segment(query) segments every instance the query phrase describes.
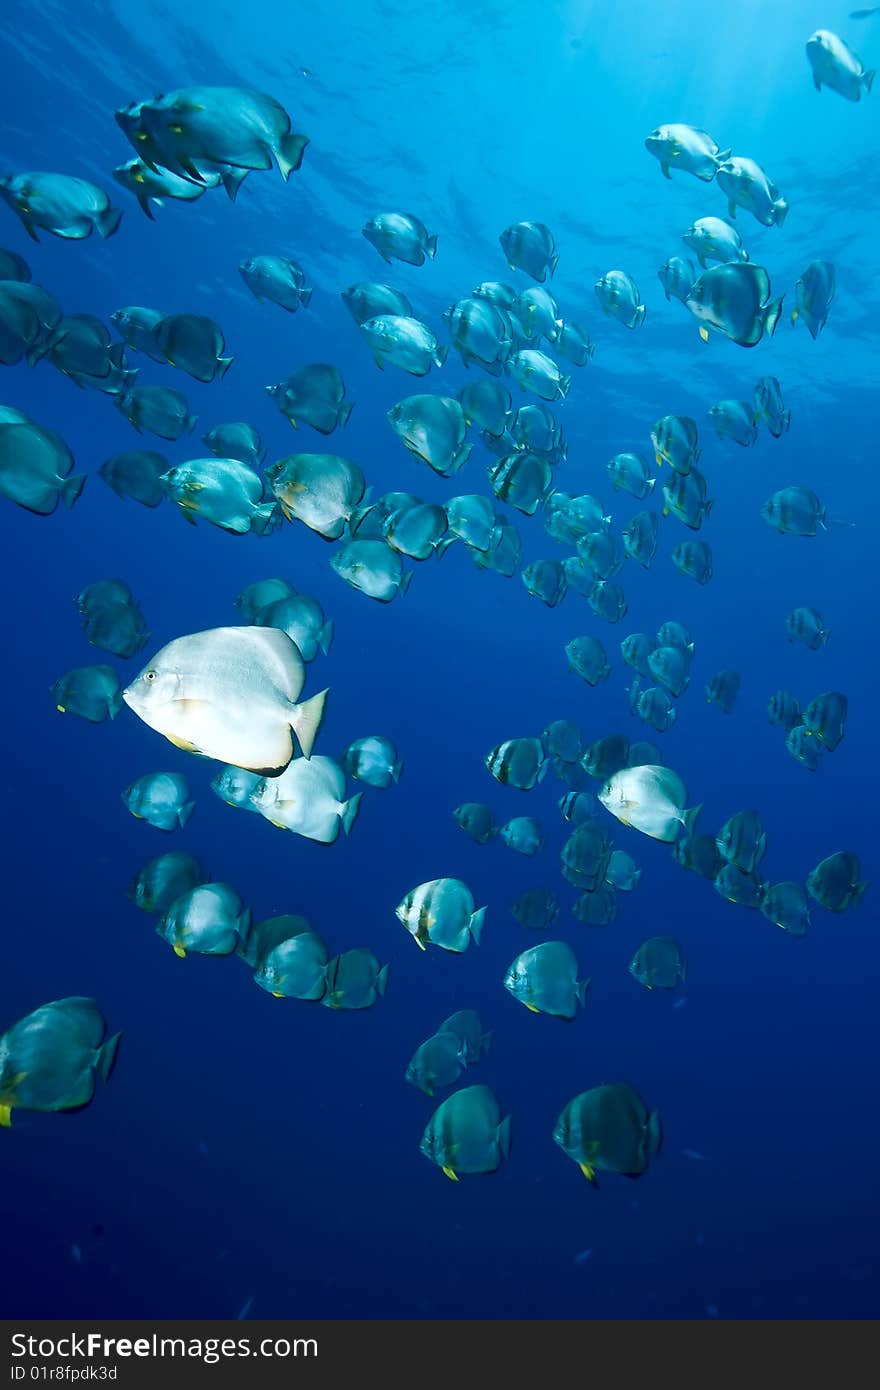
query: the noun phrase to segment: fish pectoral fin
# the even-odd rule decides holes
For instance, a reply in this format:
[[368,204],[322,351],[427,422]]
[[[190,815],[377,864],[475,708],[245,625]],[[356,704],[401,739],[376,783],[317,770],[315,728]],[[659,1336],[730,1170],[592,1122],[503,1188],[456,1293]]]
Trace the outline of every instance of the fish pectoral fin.
[[585,1162],[580,1162],[578,1166],[586,1179],[594,1185],[597,1184],[595,1167]]
[[416,943],[421,950],[425,952],[426,948],[425,943],[420,939],[418,935],[414,935],[413,938]]
[[536,1013],[542,1012],[533,1004],[525,1001],[525,1007],[530,1011]]
[[282,992],[278,991],[272,991],[272,997],[280,999],[285,997]]
[[166,735],[169,741],[176,747],[184,751],[200,754],[201,750],[196,745],[189,741],[172,735]]
[[174,944],[173,947],[174,954],[180,959],[186,958],[186,951],[184,947],[179,944]]
[[459,1178],[454,1169],[447,1165],[443,1165],[442,1171],[446,1177],[453,1181],[458,1182]]
[[11,1127],[12,1121],[12,1105],[8,1102],[0,1103],[0,1127],[5,1128]]
[[709,341],[709,333],[707,329],[702,325],[699,330],[699,335],[703,342],[708,343]]

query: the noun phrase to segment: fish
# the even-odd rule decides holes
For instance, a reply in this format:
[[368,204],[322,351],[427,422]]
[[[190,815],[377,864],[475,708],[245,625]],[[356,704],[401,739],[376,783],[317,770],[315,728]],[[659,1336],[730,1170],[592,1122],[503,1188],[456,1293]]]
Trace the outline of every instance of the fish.
[[489,752],[484,760],[485,765],[493,777],[503,785],[512,786],[529,791],[542,781],[550,763],[540,739],[527,737],[507,740],[499,744]]
[[717,170],[716,181],[727,196],[729,216],[735,218],[737,205],[752,213],[758,222],[765,226],[782,226],[787,215],[788,205],[773,182],[756,162],[749,158],[738,156],[731,156],[720,164]]
[[345,400],[346,388],[341,374],[335,366],[325,363],[313,363],[296,370],[280,382],[267,386],[266,391],[274,400],[279,410],[289,421],[294,428],[298,428],[300,422],[307,424],[323,435],[328,435],[348,423],[354,403]]
[[457,1040],[459,1051],[459,1058],[463,1066],[468,1067],[478,1062],[489,1051],[493,1033],[484,1031],[479,1015],[474,1009],[463,1009],[452,1014],[439,1025],[437,1032],[452,1035]]
[[513,353],[508,359],[507,367],[511,374],[523,390],[527,390],[544,400],[549,402],[567,398],[571,385],[571,377],[562,373],[557,364],[544,353],[535,349],[523,349]]
[[559,916],[559,903],[552,889],[537,888],[528,890],[518,896],[512,906],[511,912],[522,927],[535,930],[548,930]]
[[462,541],[471,549],[482,552],[491,551],[500,539],[501,527],[491,500],[481,495],[469,494],[449,499],[445,506],[447,524],[450,535]]
[[679,256],[671,256],[657,272],[668,303],[673,297],[684,304],[696,277],[696,271],[692,263],[689,259]]
[[464,803],[454,810],[453,815],[456,822],[476,844],[486,844],[497,832],[490,807],[481,803]]
[[686,306],[701,323],[700,334],[704,341],[709,341],[709,329],[714,329],[732,341],[744,347],[754,347],[765,334],[773,336],[781,312],[783,296],[771,300],[771,283],[769,273],[758,264],[736,262],[715,266],[703,272],[694,283],[686,301]]
[[566,763],[573,763],[579,760],[583,751],[582,735],[578,726],[571,721],[557,720],[548,725],[541,736],[541,740],[545,753]]
[[499,499],[507,502],[523,515],[534,515],[546,498],[553,485],[553,471],[545,457],[532,451],[522,450],[500,459],[487,470],[493,493]]
[[621,453],[614,456],[607,465],[607,471],[615,491],[624,491],[638,500],[644,500],[653,490],[657,479],[650,474],[649,466],[645,459],[634,453]]
[[107,665],[94,665],[72,669],[57,679],[50,688],[58,713],[71,713],[92,723],[99,723],[114,719],[123,706],[120,682],[113,668]]
[[101,478],[121,500],[130,499],[152,509],[160,505],[166,494],[161,482],[161,476],[168,471],[168,462],[164,455],[154,451],[136,450],[111,456],[102,463],[98,471]]
[[305,272],[297,262],[287,257],[263,254],[249,258],[239,265],[239,271],[245,283],[258,302],[267,300],[290,313],[296,313],[299,308],[306,308],[311,301],[313,289],[306,284]]
[[611,856],[606,874],[606,882],[619,891],[633,891],[638,884],[641,878],[642,871],[635,863],[631,856],[625,850],[614,850]]
[[808,875],[806,886],[811,897],[823,907],[832,912],[840,913],[858,905],[862,900],[869,884],[861,878],[861,866],[858,856],[850,851],[839,851],[822,860]]
[[617,900],[614,886],[606,882],[589,892],[582,893],[573,906],[572,913],[583,925],[594,927],[610,925],[617,917]]
[[508,226],[500,235],[499,240],[510,269],[520,269],[541,283],[554,274],[559,260],[553,233],[544,223],[524,221]]
[[724,860],[746,873],[752,873],[766,854],[767,838],[756,810],[739,811],[727,821],[716,837],[716,845]]
[[626,614],[628,610],[628,604],[624,593],[620,585],[606,580],[596,580],[587,598],[588,604],[595,615],[612,624],[621,620]]
[[451,1033],[439,1031],[418,1047],[409,1061],[404,1078],[431,1098],[438,1089],[453,1085],[459,1078],[463,1069],[459,1054],[459,1040]]
[[69,509],[79,500],[86,482],[85,475],[74,473],[75,463],[73,455],[63,439],[53,431],[29,422],[0,424],[0,495],[38,516],[48,516],[55,512],[60,501]]
[[113,397],[114,402],[120,410],[139,433],[146,429],[164,439],[175,441],[192,432],[196,426],[197,418],[191,414],[186,399],[181,393],[170,387],[145,385],[133,387]]
[[454,345],[465,367],[474,363],[496,378],[500,376],[511,351],[515,345],[515,334],[509,314],[487,299],[473,297],[457,301],[444,312],[443,317],[448,326]]
[[591,893],[597,892],[605,880],[612,851],[612,846],[603,829],[596,821],[589,819],[578,824],[564,843],[561,854],[564,877],[575,886]]
[[300,521],[327,540],[335,540],[341,537],[352,514],[364,499],[366,483],[363,473],[357,465],[339,455],[304,453],[287,456],[270,465],[265,472],[266,482],[277,499],[287,519]]
[[160,311],[146,307],[130,305],[114,311],[109,318],[128,348],[133,351],[142,352],[152,360],[163,365],[168,361],[166,355],[159,345],[155,331],[165,316]]
[[848,708],[847,698],[842,692],[832,691],[821,694],[813,699],[802,712],[801,721],[808,734],[818,739],[828,751],[835,751],[844,737]]
[[817,771],[821,760],[823,748],[820,742],[801,722],[791,728],[786,737],[786,747],[790,754],[803,766],[812,771]]
[[714,881],[723,867],[724,861],[717,848],[715,836],[705,833],[692,830],[690,834],[680,836],[673,846],[674,859],[685,869],[695,872],[701,876]]
[[706,132],[683,123],[674,123],[657,127],[645,140],[646,149],[659,161],[664,178],[671,178],[671,169],[689,173],[704,182],[712,182],[720,165],[730,154],[730,150],[721,150],[715,140]]
[[141,868],[128,884],[127,895],[142,912],[164,914],[171,904],[204,881],[205,877],[198,860],[190,854],[180,851],[172,851],[151,860]]
[[429,234],[424,224],[414,214],[395,212],[385,212],[374,215],[362,229],[362,234],[378,252],[384,261],[389,264],[395,259],[417,267],[423,265],[427,259],[434,260],[437,250],[437,236]]
[[442,367],[448,354],[448,348],[440,345],[434,333],[416,317],[381,315],[361,323],[360,328],[371,349],[376,365],[383,369],[387,363],[416,376],[425,376],[433,366]]
[[801,642],[809,649],[815,651],[820,650],[827,642],[831,634],[821,614],[813,607],[798,607],[786,616],[786,629],[789,642]]
[[568,663],[568,669],[575,672],[588,684],[594,687],[609,678],[612,669],[601,641],[590,635],[573,638],[564,648]]
[[466,422],[464,409],[458,400],[445,396],[422,394],[408,397],[398,403],[387,412],[387,418],[392,429],[410,452],[442,476],[451,476],[458,472],[468,460],[473,446],[466,442]]
[[783,690],[778,690],[769,699],[767,709],[770,723],[783,727],[787,732],[801,722],[801,714],[799,702],[791,692]]
[[660,418],[654,425],[651,431],[651,439],[658,468],[664,462],[668,463],[675,472],[685,475],[692,471],[701,455],[701,451],[698,444],[698,429],[696,421],[689,417],[669,415]]
[[640,301],[640,294],[637,284],[626,272],[619,270],[610,270],[595,283],[594,290],[604,313],[609,316],[615,318],[628,328],[633,329],[640,327],[644,322],[647,308]]
[[267,776],[280,776],[294,756],[294,734],[305,758],[309,759],[323,715],[327,692],[323,691],[302,703],[297,703],[305,681],[305,666],[295,645],[286,634],[267,627],[222,627],[175,639],[162,648],[123,692],[123,698],[137,716],[180,748]]
[[683,541],[676,546],[672,553],[672,561],[680,573],[695,580],[699,585],[704,585],[710,581],[713,575],[713,556],[711,548],[707,543],[700,541]]
[[86,180],[64,174],[40,171],[0,176],[0,197],[19,218],[29,237],[35,242],[39,241],[38,228],[62,239],[85,239],[95,232],[104,240],[117,232],[123,213],[113,207],[108,196],[101,188]]
[[105,1037],[106,1025],[94,999],[82,997],[69,997],[43,1005],[14,1024],[0,1036],[0,1127],[10,1127],[15,1109],[48,1112],[80,1109],[89,1104],[94,1095],[98,1075],[106,1084],[114,1068],[121,1034]]
[[386,993],[389,969],[388,964],[382,965],[370,948],[354,948],[330,960],[325,968],[327,989],[320,1003],[332,1009],[359,1010],[371,1007]]
[[238,952],[254,969],[254,982],[273,997],[315,1002],[323,1000],[328,988],[327,974],[330,958],[328,947],[318,933],[314,932],[304,918],[293,915],[283,915],[256,924],[250,929],[244,947]]
[[[806,51],[816,91],[821,93],[823,85],[836,92],[850,102],[859,102],[863,91],[870,94],[876,70],[867,70],[859,57],[838,35],[826,30],[816,30],[806,42]],[[864,18],[875,11],[856,11],[851,18]]]
[[511,819],[499,828],[498,835],[510,849],[527,857],[533,857],[544,848],[544,835],[540,825],[533,817],[525,816]]
[[496,1097],[488,1086],[479,1085],[459,1089],[441,1103],[428,1122],[419,1145],[420,1152],[440,1169],[450,1180],[459,1181],[459,1174],[484,1174],[496,1171],[510,1154],[511,1116],[501,1117],[501,1110]]
[[412,578],[412,572],[404,573],[401,557],[381,540],[355,538],[343,543],[330,559],[331,568],[350,586],[379,602],[388,603],[399,594],[406,594]]
[[754,404],[756,418],[763,420],[772,436],[777,439],[790,428],[791,410],[785,407],[780,384],[777,378],[770,376],[760,378],[754,390]]
[[[738,231],[729,223],[719,218],[710,216],[697,219],[681,238],[689,248],[694,251],[701,267],[705,270],[709,261],[724,263],[749,261],[749,257]],[[688,298],[685,294],[683,303]]]
[[172,773],[152,773],[137,779],[122,794],[123,802],[134,817],[143,820],[163,831],[172,831],[187,824],[195,807],[195,802],[191,800],[188,783],[183,775]]
[[502,382],[492,379],[467,383],[458,393],[458,400],[461,406],[466,426],[473,425],[494,437],[498,437],[504,433],[512,408],[511,394]]
[[656,513],[642,511],[632,518],[622,532],[623,544],[627,557],[635,560],[644,568],[649,568],[653,561],[656,552],[659,534],[659,519]]
[[267,776],[255,785],[250,794],[250,800],[264,818],[277,827],[323,844],[335,843],[341,829],[346,836],[350,834],[359,810],[362,794],[358,793],[346,799],[345,773],[336,761],[326,756],[314,755],[309,758],[296,758],[278,775]]
[[751,402],[739,400],[722,400],[712,406],[708,413],[719,439],[729,439],[741,446],[748,447],[755,444],[758,435],[755,408]]
[[479,945],[486,914],[486,907],[476,909],[473,895],[465,883],[455,878],[442,878],[420,884],[404,896],[395,909],[395,915],[423,951],[429,943],[458,954],[466,951],[472,940]]
[[191,86],[132,103],[116,111],[115,119],[141,158],[152,167],[159,166],[200,183],[204,164],[259,170],[270,169],[273,158],[284,181],[300,167],[310,138],[293,130],[290,116],[278,102],[269,95],[253,89],[217,86]]
[[834,264],[826,261],[813,261],[808,265],[795,284],[795,306],[791,314],[791,321],[794,325],[799,318],[803,318],[814,341],[826,324],[830,306],[836,294],[836,270]]
[[825,506],[812,490],[798,486],[791,486],[775,492],[763,505],[760,513],[765,522],[780,533],[814,538],[820,530],[828,530]]
[[399,290],[389,285],[372,282],[357,282],[341,292],[342,299],[356,323],[360,326],[371,319],[387,315],[409,318],[412,317],[412,307],[408,298]]
[[403,770],[403,764],[392,741],[383,735],[374,735],[355,740],[349,744],[342,754],[340,761],[347,773],[355,779],[375,788],[384,789],[398,782]]
[[555,607],[564,599],[568,586],[565,569],[560,562],[549,560],[532,562],[522,573],[521,577],[529,594],[540,599],[547,607]]
[[213,319],[206,316],[185,313],[161,317],[153,331],[154,340],[169,364],[178,368],[200,382],[209,383],[225,376],[234,359],[224,356],[225,344],[223,332]]
[[675,842],[681,827],[689,834],[695,825],[701,806],[685,809],[686,791],[681,778],[671,769],[662,766],[645,765],[620,770],[609,779],[598,794],[598,799],[622,824],[631,826],[652,838],[668,842]]
[[193,523],[200,518],[232,534],[265,534],[271,527],[278,508],[275,499],[263,501],[263,483],[258,474],[247,465],[233,458],[212,458],[193,459],[173,467],[162,475],[160,481],[167,496],[176,503],[186,521]]
[[532,1012],[549,1014],[570,1021],[575,1017],[578,1007],[584,1007],[590,980],[577,980],[578,964],[572,949],[563,941],[548,941],[520,953],[511,964],[504,978],[504,985],[510,994]]
[[178,957],[185,958],[189,952],[211,955],[231,955],[246,938],[251,919],[250,909],[246,907],[237,891],[226,883],[213,882],[199,885],[175,900],[164,913],[156,927],[156,932],[171,946]]
[[251,801],[251,795],[262,779],[258,773],[250,772],[233,765],[227,765],[220,770],[211,781],[210,786],[217,796],[228,805],[256,813],[259,808]]
[[635,1177],[644,1173],[656,1157],[662,1145],[661,1121],[657,1111],[649,1111],[636,1091],[627,1083],[614,1083],[596,1087],[573,1098],[563,1109],[554,1127],[553,1138],[566,1155],[576,1163],[585,1177],[596,1186],[596,1172],[603,1171]]
[[609,735],[598,739],[587,746],[581,758],[581,765],[590,775],[604,782],[616,772],[628,765],[630,750],[629,738],[622,735]]
[[706,684],[706,699],[707,703],[717,704],[726,715],[731,713],[738,694],[741,682],[740,672],[728,669],[715,673]]
[[755,872],[744,871],[732,863],[725,863],[715,878],[715,887],[720,896],[731,903],[755,910],[760,908],[767,885],[759,877]]
[[650,991],[657,989],[673,990],[686,979],[686,963],[680,946],[672,937],[661,936],[648,939],[638,948],[629,965],[629,974]]
[[767,887],[761,903],[761,912],[772,923],[792,935],[803,936],[811,925],[809,903],[804,889],[797,882],[782,882]]
[[588,330],[583,325],[566,319],[555,340],[556,352],[577,366],[585,366],[593,359],[596,349]]

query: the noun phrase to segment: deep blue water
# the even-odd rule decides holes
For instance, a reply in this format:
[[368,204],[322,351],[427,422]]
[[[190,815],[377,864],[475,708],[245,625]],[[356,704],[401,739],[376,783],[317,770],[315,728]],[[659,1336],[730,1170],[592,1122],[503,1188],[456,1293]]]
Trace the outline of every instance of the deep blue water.
[[[348,588],[329,568],[330,546],[299,524],[258,541],[119,502],[96,475],[102,459],[140,444],[108,397],[80,390],[46,364],[5,370],[2,399],[63,434],[90,479],[78,506],[43,519],[3,504],[5,951],[0,986],[2,1027],[52,998],[90,994],[124,1037],[114,1076],[86,1110],[68,1115],[19,1114],[0,1144],[5,1215],[6,1316],[231,1317],[252,1294],[254,1317],[868,1317],[878,1313],[876,898],[840,918],[815,908],[811,932],[796,940],[679,869],[666,848],[600,815],[644,871],[611,928],[588,930],[569,914],[576,894],[560,877],[562,785],[551,776],[529,795],[494,784],[482,762],[492,745],[569,717],[592,739],[611,732],[654,738],[629,715],[618,641],[674,617],[692,627],[697,655],[675,728],[656,739],[713,829],[739,808],[758,807],[768,835],[767,878],[801,880],[825,854],[852,848],[876,881],[876,642],[878,202],[876,95],[855,105],[812,87],[803,44],[817,26],[843,33],[872,68],[880,58],[880,20],[854,25],[842,4],[575,3],[279,5],[66,4],[13,2],[0,64],[3,167],[76,172],[108,188],[125,215],[113,239],[32,244],[5,208],[0,236],[68,310],[103,316],[128,303],[213,314],[236,361],[224,381],[205,386],[138,356],[141,383],[166,382],[187,394],[200,427],[177,445],[143,438],[175,462],[203,454],[200,433],[221,420],[252,420],[274,459],[299,448],[335,450],[359,462],[375,492],[405,488],[433,501],[488,488],[482,446],[455,480],[416,464],[388,428],[384,412],[413,390],[457,391],[467,378],[456,356],[422,383],[393,368],[378,372],[338,294],[355,279],[391,280],[443,337],[442,310],[484,278],[510,279],[497,238],[508,222],[530,217],[554,228],[561,260],[551,287],[565,314],[588,324],[598,350],[557,412],[571,444],[558,486],[602,498],[619,528],[644,505],[610,490],[604,464],[617,450],[647,447],[650,425],[668,411],[698,418],[714,509],[702,533],[715,550],[715,579],[702,589],[677,574],[668,556],[688,531],[668,517],[653,569],[622,572],[630,612],[616,628],[599,622],[575,593],[549,611],[513,579],[478,571],[461,547],[416,568],[409,594],[385,608]],[[131,584],[152,632],[146,655],[177,635],[236,621],[232,601],[246,583],[277,573],[319,599],[337,627],[334,647],[311,668],[308,689],[332,689],[318,750],[335,755],[354,737],[381,731],[396,741],[406,765],[399,787],[367,793],[351,838],[324,848],[225,807],[208,788],[216,767],[175,750],[128,711],[101,727],[56,715],[47,687],[67,668],[105,659],[85,642],[72,599],[90,581],[119,574]],[[339,950],[369,944],[390,968],[389,994],[369,1011],[348,1013],[268,998],[236,959],[176,958],[124,893],[138,866],[168,848],[188,848],[264,916],[300,912]],[[716,336],[706,348],[685,308],[665,300],[655,273],[695,216],[725,213],[720,190],[680,174],[665,182],[642,142],[657,123],[687,120],[766,167],[791,204],[783,230],[737,219],[748,248],[788,296],[778,333],[749,352]],[[112,114],[123,103],[188,83],[250,84],[276,95],[311,139],[299,174],[252,174],[233,206],[221,191],[144,216],[109,173],[132,154]],[[513,1120],[513,1152],[496,1175],[450,1183],[417,1151],[433,1103],[402,1080],[409,1055],[450,1011],[475,1006],[495,1035],[489,1056],[462,1081],[489,1083]],[[579,1090],[626,1078],[663,1116],[665,1148],[638,1182],[607,1176],[594,1191],[550,1139],[557,1113]],[[556,927],[593,981],[586,1008],[571,1025],[527,1013],[500,984],[511,957],[536,941],[509,913],[520,891],[553,885],[565,907]],[[489,911],[482,945],[461,956],[416,949],[393,915],[407,889],[437,876],[461,876]],[[851,712],[844,744],[812,775],[793,761],[764,709],[774,689],[846,691]],[[262,388],[300,364],[335,362],[356,405],[348,426],[325,443],[306,427],[294,435]],[[762,373],[778,376],[793,414],[790,434],[747,450],[715,439],[705,413],[718,398],[747,396]],[[198,803],[190,825],[171,837],[131,818],[119,794],[136,776],[159,769],[186,772]],[[236,266],[261,251],[294,255],[316,288],[310,308],[292,317],[250,298]],[[462,800],[487,800],[498,817],[537,814],[548,845],[534,861],[467,840],[450,815]],[[359,229],[380,208],[412,209],[440,239],[436,262],[386,268]],[[639,989],[625,968],[639,942],[659,932],[677,936],[690,962],[684,1003]],[[815,488],[839,523],[813,540],[775,534],[758,516],[767,495],[792,483]],[[819,340],[788,323],[795,278],[816,257],[836,262],[839,294]],[[649,312],[636,333],[602,316],[591,286],[612,265],[636,277]],[[602,637],[616,670],[594,691],[566,672],[563,644],[587,631]],[[833,637],[817,654],[786,642],[784,615],[800,603],[821,608]],[[730,718],[703,701],[704,682],[723,665],[742,672],[741,696]],[[514,515],[529,560],[564,556],[536,519]]]

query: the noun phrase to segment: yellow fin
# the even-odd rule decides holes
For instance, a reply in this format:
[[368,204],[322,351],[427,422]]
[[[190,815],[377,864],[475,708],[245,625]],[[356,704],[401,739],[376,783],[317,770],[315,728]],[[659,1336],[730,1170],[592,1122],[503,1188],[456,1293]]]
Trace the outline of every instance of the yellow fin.
[[525,1007],[530,1011],[536,1013],[542,1012],[534,1005],[530,1003],[523,1001],[525,1003]]
[[663,465],[664,460],[663,456],[659,452],[655,456],[655,460],[658,467]]
[[271,996],[280,999],[285,997],[283,993],[279,991],[273,991]]
[[704,343],[709,343],[709,333],[706,328],[701,326],[699,330],[699,335]]
[[57,711],[62,713],[66,712],[66,708],[62,705],[58,704],[56,707]]
[[595,1168],[586,1162],[580,1162],[578,1166],[583,1174],[591,1183],[596,1184]]
[[794,309],[791,314],[791,322],[794,324],[797,320],[799,316],[799,309]]
[[7,1128],[11,1127],[12,1121],[12,1106],[9,1102],[0,1104],[0,1127]]
[[421,950],[425,951],[426,947],[416,934],[413,938],[414,940]]
[[184,751],[195,753],[200,751],[193,743],[184,739],[178,738],[171,735],[166,735],[169,741],[176,747]]
[[443,1166],[442,1171],[450,1180],[458,1182],[459,1179],[454,1169],[448,1166]]
[[184,947],[178,944],[173,945],[173,950],[176,956],[180,958],[186,958],[186,951]]

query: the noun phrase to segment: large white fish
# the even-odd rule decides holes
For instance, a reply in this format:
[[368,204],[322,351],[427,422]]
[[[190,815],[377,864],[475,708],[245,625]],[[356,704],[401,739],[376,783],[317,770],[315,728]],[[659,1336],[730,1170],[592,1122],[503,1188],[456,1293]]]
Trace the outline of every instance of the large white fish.
[[305,666],[295,643],[284,633],[274,628],[224,627],[177,638],[162,649],[123,692],[124,700],[144,722],[168,738],[177,747],[267,776],[277,776],[288,766],[294,754],[294,732],[305,758],[309,758],[322,717],[327,691],[323,691],[301,704],[297,703],[305,682]]
[[656,765],[643,765],[623,769],[612,776],[598,794],[598,799],[622,824],[630,826],[651,837],[666,842],[674,842],[682,825],[690,832],[695,823],[700,807],[685,810],[686,790],[681,778],[671,769]]

